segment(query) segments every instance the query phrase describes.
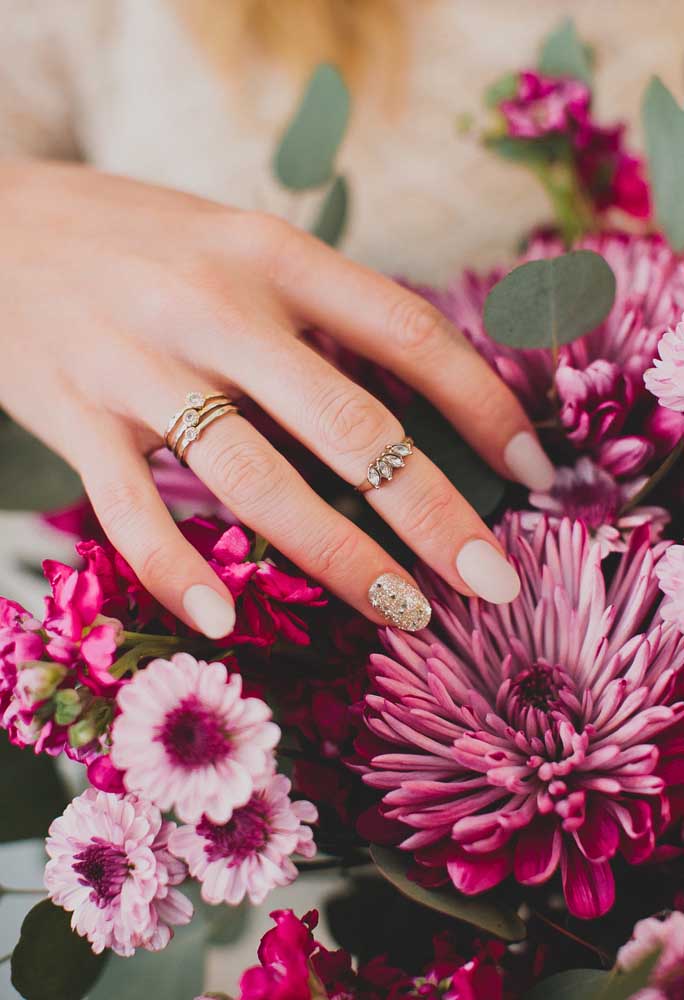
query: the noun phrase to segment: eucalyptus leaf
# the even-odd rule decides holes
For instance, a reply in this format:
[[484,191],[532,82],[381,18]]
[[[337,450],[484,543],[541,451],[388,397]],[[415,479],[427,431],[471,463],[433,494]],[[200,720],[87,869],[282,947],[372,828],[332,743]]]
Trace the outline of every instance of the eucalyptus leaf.
[[526,138],[504,135],[488,136],[485,141],[486,147],[505,159],[518,163],[536,166],[550,165],[562,161],[569,161],[571,156],[571,148],[566,136],[560,135],[551,135],[533,138]]
[[286,130],[275,154],[274,169],[279,181],[288,188],[299,191],[321,186],[332,179],[335,156],[346,131],[350,109],[350,96],[342,75],[334,65],[323,63],[315,69],[308,83],[298,109]]
[[11,962],[12,984],[25,1000],[80,1000],[87,994],[102,972],[108,957],[106,953],[95,956],[88,941],[71,930],[70,923],[71,915],[48,900],[43,900],[30,910],[23,922],[19,941],[13,952]]
[[53,759],[46,755],[35,755],[30,748],[20,749],[10,745],[4,732],[0,732],[0,800],[3,804],[0,816],[0,843],[44,837],[52,820],[62,813],[68,802],[68,796],[55,767]]
[[684,173],[681,166],[684,161],[684,112],[671,93],[658,77],[653,77],[645,92],[642,104],[642,117],[649,170],[649,177],[654,198],[656,217],[675,252],[684,250]]
[[32,435],[11,420],[3,420],[0,424],[0,509],[44,512],[69,505],[83,495],[83,487],[77,474],[60,458]]
[[542,44],[538,65],[539,71],[548,76],[578,78],[591,87],[592,79],[592,56],[590,47],[584,44],[579,37],[572,19],[567,17],[555,30],[550,33]]
[[425,888],[409,879],[407,873],[413,859],[404,852],[379,845],[371,845],[371,856],[380,873],[403,894],[414,901],[431,909],[466,922],[507,941],[521,941],[526,935],[526,925],[513,910],[488,896],[471,897],[460,894],[455,888]]
[[570,1000],[596,1000],[598,992],[612,977],[610,972],[597,970],[583,969],[572,969],[552,976],[542,981],[526,994],[524,1000]]
[[417,396],[408,407],[402,419],[418,446],[429,456],[480,515],[486,516],[496,508],[504,495],[505,483],[458,434],[446,418],[423,397]]
[[652,972],[660,956],[661,950],[659,948],[646,956],[630,970],[626,972],[613,971],[603,986],[592,1000],[628,1000],[647,987]]
[[514,269],[493,287],[486,300],[484,310],[484,322],[489,335],[498,342],[516,348],[549,348],[569,343],[599,326],[609,313],[615,299],[615,275],[603,257],[590,250],[577,250],[555,258],[531,261]]
[[348,185],[345,178],[341,175],[336,177],[326,195],[317,218],[312,229],[313,234],[331,246],[337,246],[343,234],[348,214],[349,192]]

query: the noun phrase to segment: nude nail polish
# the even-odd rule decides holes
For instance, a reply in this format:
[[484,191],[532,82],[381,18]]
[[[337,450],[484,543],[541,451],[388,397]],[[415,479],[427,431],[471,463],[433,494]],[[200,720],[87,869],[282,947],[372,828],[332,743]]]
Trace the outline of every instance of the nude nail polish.
[[496,548],[483,539],[472,539],[462,547],[456,559],[456,567],[465,584],[483,599],[495,604],[509,603],[517,597],[520,591],[520,579],[515,569]]
[[183,599],[183,607],[197,629],[209,638],[214,639],[222,638],[230,633],[235,628],[236,615],[234,605],[224,598],[208,585],[192,585],[185,593]]
[[421,591],[404,579],[392,573],[385,573],[378,577],[370,586],[368,596],[371,605],[377,610],[393,625],[401,629],[412,632],[425,628],[429,623],[432,612],[431,605]]
[[532,490],[543,492],[548,491],[553,484],[555,477],[555,468],[536,438],[532,433],[525,431],[517,434],[509,441],[504,450],[504,460],[513,478],[517,480]]

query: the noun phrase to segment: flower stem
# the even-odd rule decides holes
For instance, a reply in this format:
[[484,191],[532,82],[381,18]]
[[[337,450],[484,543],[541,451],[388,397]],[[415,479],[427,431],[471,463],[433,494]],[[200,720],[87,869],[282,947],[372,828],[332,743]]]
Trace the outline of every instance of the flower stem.
[[533,915],[556,931],[598,955],[605,964],[612,967],[613,961],[610,955],[597,946],[589,942],[558,924],[538,911],[532,910]]
[[0,896],[7,895],[47,895],[46,890],[43,888],[38,889],[24,888],[17,888],[2,886],[0,886]]
[[684,436],[667,456],[660,466],[647,480],[641,488],[631,499],[627,501],[620,511],[618,516],[622,516],[638,505],[668,473],[684,450]]
[[0,957],[0,965],[1,965],[11,960],[12,954],[13,953],[9,953],[5,955]]

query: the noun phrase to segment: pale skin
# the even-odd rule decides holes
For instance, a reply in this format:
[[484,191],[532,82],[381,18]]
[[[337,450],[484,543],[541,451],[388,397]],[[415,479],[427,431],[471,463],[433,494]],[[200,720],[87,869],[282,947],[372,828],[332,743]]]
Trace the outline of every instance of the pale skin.
[[[186,623],[216,637],[230,630],[232,598],[214,573],[178,530],[155,488],[146,457],[162,445],[166,424],[190,390],[250,396],[353,487],[363,480],[368,464],[389,444],[410,434],[384,406],[296,337],[303,327],[321,327],[347,347],[387,367],[428,397],[499,474],[537,488],[550,485],[552,470],[518,401],[458,332],[424,300],[274,217],[233,209],[195,197],[70,165],[7,162],[0,167],[0,198],[4,210],[0,238],[0,296],[4,328],[0,405],[76,467],[107,535],[159,601]],[[188,465],[245,524],[266,537],[308,575],[380,625],[386,619],[368,603],[368,587],[384,572],[412,579],[373,539],[325,503],[266,439],[240,415],[217,419],[186,452]],[[394,480],[364,497],[421,558],[462,594],[474,593],[456,563],[466,543],[479,538],[501,552],[493,533],[419,447]],[[186,594],[197,585],[210,589],[211,614],[204,614]],[[525,442],[523,459],[508,446],[514,439]]]

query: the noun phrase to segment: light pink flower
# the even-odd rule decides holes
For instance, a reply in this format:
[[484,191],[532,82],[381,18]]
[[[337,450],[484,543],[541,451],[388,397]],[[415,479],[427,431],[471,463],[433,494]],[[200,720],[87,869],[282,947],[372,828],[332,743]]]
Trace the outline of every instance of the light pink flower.
[[546,882],[560,866],[567,905],[574,915],[591,919],[610,910],[616,892],[611,862],[618,852],[634,863],[649,856],[669,816],[668,777],[659,772],[659,759],[669,754],[684,707],[677,699],[676,682],[684,665],[684,636],[652,614],[657,591],[655,565],[665,543],[652,547],[647,525],[634,530],[627,550],[609,570],[582,522],[563,521],[555,531],[542,519],[532,537],[524,538],[517,515],[507,517],[497,531],[522,579],[521,595],[509,605],[497,606],[463,598],[435,578],[424,579],[442,635],[409,636],[389,629],[384,635],[388,653],[370,658],[374,692],[366,696],[367,725],[386,750],[371,750],[365,782],[382,792],[383,817],[404,824],[406,835],[401,844],[422,865],[442,871],[460,891],[474,895],[497,885],[511,873],[524,886]]
[[318,814],[314,805],[306,801],[290,801],[290,781],[283,775],[274,775],[253,793],[247,804],[234,810],[230,820],[223,824],[214,824],[205,818],[196,826],[184,826],[174,831],[170,840],[170,850],[187,863],[191,875],[202,883],[202,897],[207,903],[238,905],[247,894],[253,904],[260,904],[274,887],[289,885],[299,874],[289,856],[296,853],[308,858],[315,856],[316,849],[311,828],[305,824],[315,822]]
[[622,484],[585,455],[577,461],[574,467],[561,467],[556,469],[556,478],[552,488],[548,493],[531,492],[528,501],[542,513],[524,512],[521,516],[521,522],[525,530],[534,530],[544,513],[552,526],[558,527],[563,517],[584,522],[591,536],[600,545],[602,556],[614,551],[624,551],[629,533],[642,524],[650,524],[652,538],[659,539],[665,526],[669,521],[669,514],[664,508],[653,506],[639,506],[623,514],[620,513],[625,504],[638,493],[647,480],[645,476]]
[[634,927],[632,939],[619,950],[617,958],[617,967],[626,972],[657,950],[662,951],[650,978],[649,985],[632,996],[629,1000],[679,1000],[684,994],[684,913],[674,911],[662,918],[652,917],[641,920]]
[[45,847],[50,858],[45,871],[45,884],[52,901],[72,913],[72,928],[90,941],[94,952],[99,953],[108,948],[123,956],[132,956],[138,946],[153,951],[163,949],[172,937],[172,926],[187,924],[192,917],[193,907],[189,900],[174,887],[185,879],[186,869],[168,850],[168,838],[176,824],[163,821],[157,807],[131,795],[119,796],[88,789],[68,806],[63,815],[52,823]]
[[654,359],[653,366],[644,373],[644,382],[648,390],[655,395],[661,406],[684,413],[684,316],[674,329],[668,329],[660,339],[657,346],[659,357]]
[[684,633],[684,545],[671,545],[656,567],[656,573],[661,591],[667,596],[660,606],[660,614],[665,621],[674,623],[680,631]]
[[113,723],[111,760],[114,766],[125,773],[124,780],[127,789],[145,796],[166,812],[173,808],[185,823],[198,823],[204,815],[215,824],[227,823],[235,809],[247,804],[257,783],[273,770],[273,750],[280,736],[280,729],[272,722],[270,709],[261,699],[241,697],[242,677],[236,673],[229,676],[224,664],[199,662],[187,653],[178,653],[171,660],[157,659],[136,674],[132,681],[119,691],[117,698],[120,714]]

